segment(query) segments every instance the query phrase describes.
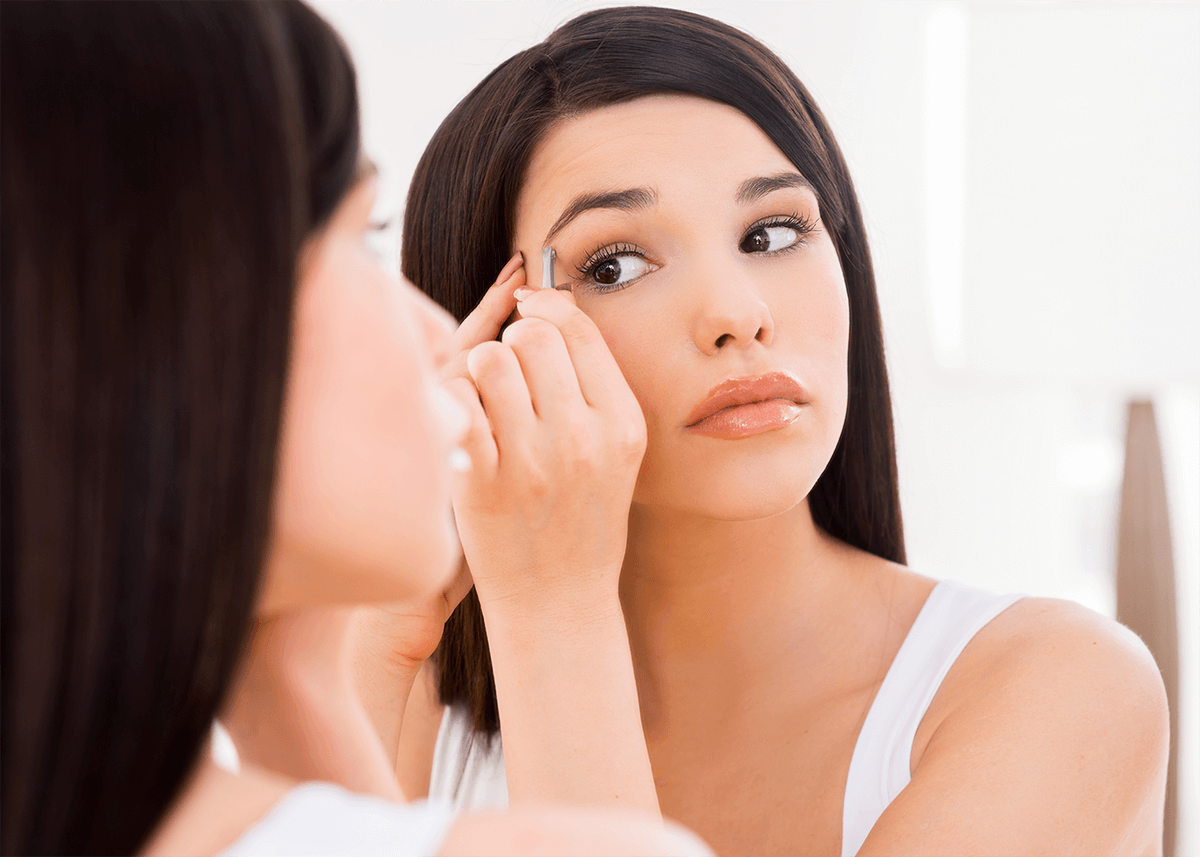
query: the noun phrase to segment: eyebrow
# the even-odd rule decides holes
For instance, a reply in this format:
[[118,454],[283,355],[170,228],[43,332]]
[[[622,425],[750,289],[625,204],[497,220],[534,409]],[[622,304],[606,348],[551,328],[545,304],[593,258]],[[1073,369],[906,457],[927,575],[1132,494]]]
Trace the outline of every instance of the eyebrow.
[[652,207],[657,201],[657,193],[651,188],[632,188],[625,190],[582,194],[574,198],[551,228],[543,244],[548,245],[556,235],[578,216],[587,211],[601,209],[612,209],[624,211],[632,211]]
[[810,182],[797,172],[783,172],[774,175],[750,178],[745,181],[739,186],[736,196],[736,201],[740,204],[747,204],[758,200],[778,190],[792,188],[806,188],[816,193]]

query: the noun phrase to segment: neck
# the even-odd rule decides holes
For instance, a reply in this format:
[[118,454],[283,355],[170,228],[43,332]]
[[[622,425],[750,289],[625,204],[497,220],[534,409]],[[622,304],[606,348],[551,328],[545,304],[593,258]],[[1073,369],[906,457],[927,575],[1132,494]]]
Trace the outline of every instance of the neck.
[[[631,642],[647,732],[654,732],[657,708],[673,695],[712,692],[733,704],[762,681],[770,681],[780,658],[796,658],[798,653],[827,651],[834,606],[843,602],[853,551],[816,527],[806,501],[786,512],[769,518],[740,522],[716,521],[674,511],[635,505],[631,512],[627,552],[621,580],[621,598]],[[812,658],[812,670],[821,669],[822,659]]]
[[352,645],[356,611],[352,608],[313,608],[263,619],[258,622],[249,657],[223,719],[241,755],[255,764],[300,780],[322,780],[337,783],[352,791],[375,794],[394,800],[403,800],[391,759],[353,683]]

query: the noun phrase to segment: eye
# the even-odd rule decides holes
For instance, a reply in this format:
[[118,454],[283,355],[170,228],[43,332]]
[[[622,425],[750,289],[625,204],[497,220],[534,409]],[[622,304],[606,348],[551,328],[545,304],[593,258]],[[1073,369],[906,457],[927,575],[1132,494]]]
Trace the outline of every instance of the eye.
[[392,255],[395,248],[391,231],[393,220],[388,220],[381,222],[371,222],[363,232],[362,237],[363,244],[379,262],[386,263]]
[[785,250],[799,243],[803,237],[815,229],[813,221],[794,215],[787,218],[779,218],[752,225],[738,246],[743,253],[769,254]]
[[577,270],[583,281],[582,286],[600,292],[615,291],[625,287],[646,274],[658,269],[634,248],[624,245],[605,247],[589,255],[587,259]]
[[792,245],[798,241],[800,236],[796,229],[786,226],[760,226],[747,234],[740,244],[739,249],[746,253],[766,253],[783,249]]

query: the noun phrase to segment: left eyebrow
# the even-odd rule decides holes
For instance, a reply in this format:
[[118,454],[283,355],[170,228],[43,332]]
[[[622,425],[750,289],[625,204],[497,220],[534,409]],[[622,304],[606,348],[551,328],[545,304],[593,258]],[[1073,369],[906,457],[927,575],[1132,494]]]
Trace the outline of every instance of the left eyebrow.
[[652,188],[633,188],[619,191],[582,194],[574,198],[552,227],[543,243],[549,245],[553,238],[573,220],[584,212],[599,209],[612,209],[624,211],[631,211],[652,207],[657,201],[657,194]]
[[810,182],[797,172],[784,172],[773,175],[750,178],[741,183],[736,194],[736,201],[740,204],[747,204],[758,200],[778,190],[792,188],[805,188],[815,192]]

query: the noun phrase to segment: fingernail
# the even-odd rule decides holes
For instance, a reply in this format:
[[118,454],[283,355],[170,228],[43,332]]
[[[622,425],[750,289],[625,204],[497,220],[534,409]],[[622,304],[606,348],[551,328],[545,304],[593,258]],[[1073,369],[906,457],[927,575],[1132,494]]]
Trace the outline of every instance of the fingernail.
[[521,288],[514,290],[513,294],[518,301],[522,301],[535,293],[535,290],[524,288]]

